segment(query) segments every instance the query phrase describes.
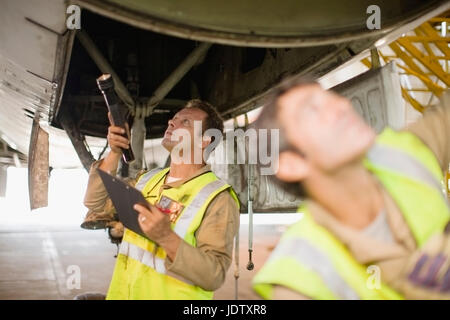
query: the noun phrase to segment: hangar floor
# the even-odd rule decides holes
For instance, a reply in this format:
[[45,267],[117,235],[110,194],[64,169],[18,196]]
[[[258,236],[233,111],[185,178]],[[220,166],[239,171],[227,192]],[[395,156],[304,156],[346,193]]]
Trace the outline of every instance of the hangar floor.
[[[0,224],[0,300],[13,299],[54,300],[71,299],[78,294],[88,292],[106,293],[115,262],[116,246],[110,243],[105,230],[92,231],[84,230],[73,224],[54,226],[48,226],[40,224],[24,224],[16,225]],[[253,260],[256,268],[250,272],[246,268],[248,257],[248,224],[241,224],[240,258],[239,299],[259,299],[250,287],[251,279],[267,258],[270,251],[276,243],[284,229],[285,225],[255,225],[254,234],[254,249]],[[234,299],[235,290],[234,261],[228,272],[225,284],[216,292],[215,299]],[[78,267],[81,275],[80,288],[74,288],[73,276]]]

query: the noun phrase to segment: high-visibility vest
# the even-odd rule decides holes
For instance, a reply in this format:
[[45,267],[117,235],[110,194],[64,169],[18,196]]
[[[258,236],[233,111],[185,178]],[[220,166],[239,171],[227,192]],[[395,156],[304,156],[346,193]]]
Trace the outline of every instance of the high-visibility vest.
[[[106,299],[158,299],[187,300],[200,299],[213,299],[213,292],[202,289],[183,277],[167,270],[165,266],[166,252],[153,242],[126,228],[120,248],[108,293]],[[162,196],[166,196],[175,201],[181,203],[184,207],[177,219],[171,226],[175,233],[190,245],[196,246],[195,232],[200,225],[207,207],[216,195],[227,189],[238,204],[237,196],[228,184],[217,178],[213,172],[207,172],[196,177],[177,187],[166,189],[159,195],[159,189],[163,184],[169,168],[161,170],[152,170],[141,176],[136,185],[150,203],[157,203]]]
[[[316,223],[306,207],[302,205],[299,209],[304,215],[300,221],[290,227],[283,235],[274,251],[253,280],[253,289],[264,298],[271,299],[275,285],[283,286],[313,299],[402,299],[400,294],[382,282],[376,286],[367,267],[357,262],[345,245],[325,228]],[[386,128],[378,137],[376,143],[368,153],[364,161],[365,167],[376,176],[395,201],[412,233],[419,249],[433,234],[442,232],[450,219],[450,212],[446,196],[443,191],[443,173],[433,153],[414,134],[407,132],[397,132]]]

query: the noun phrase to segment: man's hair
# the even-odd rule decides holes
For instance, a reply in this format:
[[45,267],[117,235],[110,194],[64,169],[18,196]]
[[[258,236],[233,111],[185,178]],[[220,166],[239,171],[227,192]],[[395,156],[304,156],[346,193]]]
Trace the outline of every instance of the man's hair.
[[209,129],[218,129],[223,134],[224,127],[223,123],[223,119],[218,112],[210,103],[197,99],[193,99],[188,101],[184,108],[196,108],[204,111],[207,115],[203,124],[203,132]]
[[[318,83],[311,78],[305,77],[293,77],[285,79],[269,93],[259,116],[253,125],[257,129],[266,129],[269,131],[272,129],[279,129],[279,153],[289,150],[293,150],[287,141],[284,131],[278,119],[278,102],[280,97],[292,89],[301,86],[316,84]],[[270,179],[287,192],[298,197],[306,197],[306,192],[299,182],[288,183],[277,179],[275,175],[271,175]],[[268,148],[272,149],[270,145],[271,140],[270,138],[267,142]]]

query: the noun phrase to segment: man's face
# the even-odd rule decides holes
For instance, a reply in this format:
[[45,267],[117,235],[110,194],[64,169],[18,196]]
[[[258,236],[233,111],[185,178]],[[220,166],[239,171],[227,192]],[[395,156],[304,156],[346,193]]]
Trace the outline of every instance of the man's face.
[[168,127],[165,133],[162,141],[162,145],[170,152],[177,144],[183,141],[184,136],[178,136],[178,138],[172,137],[174,131],[178,129],[182,129],[189,132],[190,138],[190,145],[194,148],[194,135],[200,135],[200,142],[202,132],[194,132],[194,121],[201,121],[202,125],[207,116],[207,113],[200,109],[194,108],[184,108],[175,114],[173,118],[168,122]]
[[324,90],[317,84],[311,84],[294,88],[282,95],[278,100],[278,118],[288,141],[296,150],[301,152],[308,164],[324,171],[333,171],[341,166],[361,158],[372,144],[375,138],[375,133],[354,110],[349,100],[332,92]]

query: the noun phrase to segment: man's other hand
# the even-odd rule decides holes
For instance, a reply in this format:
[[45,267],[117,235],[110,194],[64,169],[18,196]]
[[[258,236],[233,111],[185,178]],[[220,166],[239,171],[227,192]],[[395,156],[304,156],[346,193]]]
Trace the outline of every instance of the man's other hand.
[[143,205],[137,204],[133,208],[139,213],[138,220],[140,227],[147,237],[163,247],[166,252],[168,257],[173,261],[175,258],[176,252],[181,241],[181,239],[171,228],[169,216],[160,211],[157,207],[150,205],[150,210]]

